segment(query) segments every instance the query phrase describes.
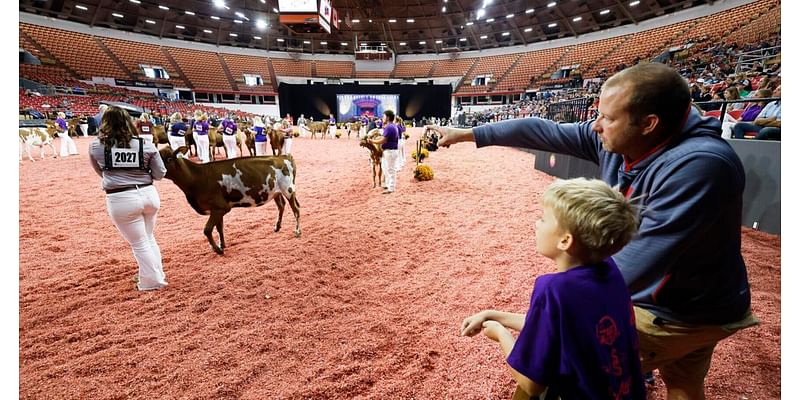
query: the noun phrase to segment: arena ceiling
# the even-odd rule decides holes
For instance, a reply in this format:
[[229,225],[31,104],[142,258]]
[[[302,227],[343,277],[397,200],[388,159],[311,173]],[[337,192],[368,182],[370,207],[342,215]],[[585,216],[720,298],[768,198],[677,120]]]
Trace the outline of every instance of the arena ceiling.
[[331,0],[341,22],[331,33],[303,33],[279,23],[277,0],[164,0],[20,0],[21,11],[97,26],[197,42],[279,51],[314,53],[353,54],[356,43],[374,46],[384,44],[398,54],[448,53],[519,45],[585,34],[622,25],[631,24],[684,9],[715,2],[711,0],[396,0]]

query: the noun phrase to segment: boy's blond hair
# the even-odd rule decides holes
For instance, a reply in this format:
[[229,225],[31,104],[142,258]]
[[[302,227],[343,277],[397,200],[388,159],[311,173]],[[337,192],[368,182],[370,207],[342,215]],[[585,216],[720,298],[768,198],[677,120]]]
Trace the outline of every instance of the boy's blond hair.
[[542,204],[552,209],[560,227],[569,232],[585,252],[588,259],[584,262],[597,262],[616,253],[624,247],[638,231],[639,219],[637,210],[622,194],[601,180],[581,178],[566,180],[558,180],[548,187],[542,197]]

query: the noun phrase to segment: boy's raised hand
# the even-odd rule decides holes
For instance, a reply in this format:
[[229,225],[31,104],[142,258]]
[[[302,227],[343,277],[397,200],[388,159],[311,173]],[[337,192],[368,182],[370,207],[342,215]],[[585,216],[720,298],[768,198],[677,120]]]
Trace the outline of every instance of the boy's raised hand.
[[471,337],[481,332],[483,326],[484,321],[486,321],[485,312],[482,311],[478,313],[464,319],[461,325],[461,335]]
[[484,334],[489,338],[495,341],[499,341],[499,338],[501,334],[508,331],[507,328],[498,322],[493,320],[488,320],[483,322],[482,326]]

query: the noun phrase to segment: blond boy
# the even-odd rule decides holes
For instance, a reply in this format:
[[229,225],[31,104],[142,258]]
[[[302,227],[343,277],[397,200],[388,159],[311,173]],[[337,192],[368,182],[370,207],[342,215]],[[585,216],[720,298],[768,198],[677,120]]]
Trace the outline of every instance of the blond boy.
[[[638,231],[638,218],[636,210],[622,194],[601,181],[580,178],[554,182],[542,196],[543,216],[536,223],[536,251],[556,262],[557,272],[540,276],[536,279],[527,315],[487,309],[465,319],[461,326],[461,335],[473,336],[483,331],[486,336],[499,343],[518,386],[514,398],[519,399],[546,394],[546,398],[577,399],[645,399],[646,395],[640,365],[637,336],[630,295],[620,272],[610,256],[620,250]],[[516,340],[509,329],[520,331]]]

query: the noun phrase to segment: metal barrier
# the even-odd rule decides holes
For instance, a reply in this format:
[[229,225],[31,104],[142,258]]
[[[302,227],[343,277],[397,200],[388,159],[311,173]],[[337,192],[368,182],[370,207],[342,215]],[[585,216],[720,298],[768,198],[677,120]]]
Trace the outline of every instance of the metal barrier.
[[769,97],[771,98],[752,98],[732,100],[707,101],[705,102],[694,102],[693,104],[700,106],[712,105],[716,105],[721,108],[714,110],[705,111],[707,112],[720,110],[719,120],[724,122],[725,115],[727,111],[728,104],[737,103],[764,102],[767,104],[773,101],[780,101],[782,98]]
[[566,122],[570,123],[586,121],[595,117],[589,110],[594,101],[594,98],[590,97],[588,98],[581,98],[554,103],[549,105],[546,118],[558,122]]

